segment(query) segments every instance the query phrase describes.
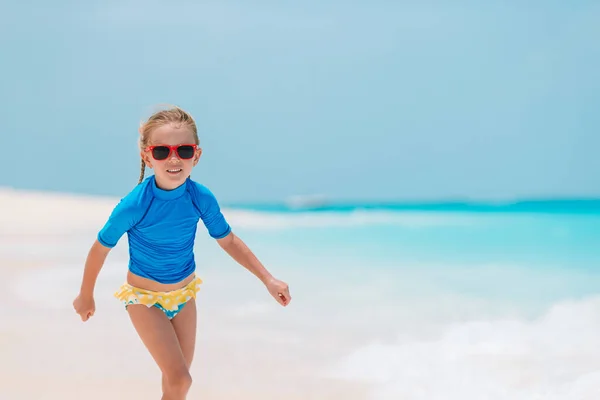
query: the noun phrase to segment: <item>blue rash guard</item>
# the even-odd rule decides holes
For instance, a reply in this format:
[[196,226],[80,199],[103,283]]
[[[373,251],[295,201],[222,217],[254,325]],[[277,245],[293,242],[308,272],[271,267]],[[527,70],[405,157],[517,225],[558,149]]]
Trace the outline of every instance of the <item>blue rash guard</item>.
[[202,220],[210,236],[216,239],[224,238],[232,231],[221,212],[215,196],[204,186],[187,178],[184,184],[173,190],[164,190],[157,187],[154,176],[151,176],[138,185],[117,204],[103,228],[98,232],[97,239],[104,246],[112,249],[123,235],[127,232],[129,244],[129,269],[133,274],[165,284],[176,283],[193,273],[196,267],[193,250],[198,221]]

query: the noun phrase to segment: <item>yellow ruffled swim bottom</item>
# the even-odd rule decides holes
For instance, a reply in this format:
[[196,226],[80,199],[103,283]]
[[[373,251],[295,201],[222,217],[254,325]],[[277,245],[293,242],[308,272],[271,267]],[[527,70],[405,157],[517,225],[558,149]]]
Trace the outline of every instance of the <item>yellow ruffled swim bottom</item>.
[[195,299],[203,280],[196,276],[192,281],[182,288],[173,291],[163,292],[157,292],[138,288],[126,283],[121,286],[114,296],[124,304],[126,309],[128,305],[137,304],[142,304],[148,307],[157,307],[166,314],[169,319],[174,318],[183,308],[187,302],[193,298]]

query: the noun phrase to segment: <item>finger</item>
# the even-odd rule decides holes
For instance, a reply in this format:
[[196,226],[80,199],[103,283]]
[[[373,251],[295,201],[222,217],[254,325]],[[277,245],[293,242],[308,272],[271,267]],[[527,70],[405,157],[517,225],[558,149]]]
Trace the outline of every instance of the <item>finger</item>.
[[284,295],[280,293],[278,293],[277,300],[280,304],[285,305],[286,301],[286,299]]
[[285,295],[286,294],[280,294],[281,303],[283,306],[287,306],[288,305],[290,301],[290,297]]

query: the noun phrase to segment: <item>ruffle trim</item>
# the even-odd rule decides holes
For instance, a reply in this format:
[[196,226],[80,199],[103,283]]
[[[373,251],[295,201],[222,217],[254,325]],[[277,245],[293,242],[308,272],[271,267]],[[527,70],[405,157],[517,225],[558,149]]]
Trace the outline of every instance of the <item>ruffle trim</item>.
[[180,305],[192,299],[195,299],[203,280],[197,277],[184,287],[173,291],[165,292],[155,292],[134,287],[127,283],[123,284],[114,295],[118,299],[126,305],[135,304],[143,304],[150,308],[156,304],[161,305],[164,309],[172,311],[177,311]]

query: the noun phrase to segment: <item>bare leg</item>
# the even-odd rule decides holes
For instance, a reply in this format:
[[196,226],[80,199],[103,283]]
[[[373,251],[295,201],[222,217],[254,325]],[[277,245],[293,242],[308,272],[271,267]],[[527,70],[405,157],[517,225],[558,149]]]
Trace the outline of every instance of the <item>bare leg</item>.
[[[194,299],[191,299],[175,317],[171,321],[180,345],[188,370],[190,369],[194,357],[196,338],[197,316],[196,304]],[[163,373],[162,379],[163,392],[167,386],[167,375]]]
[[187,394],[192,383],[192,379],[173,326],[164,313],[156,307],[148,307],[144,305],[129,305],[127,309],[133,324],[142,341],[166,378],[167,382],[162,399],[167,400],[185,400]]

